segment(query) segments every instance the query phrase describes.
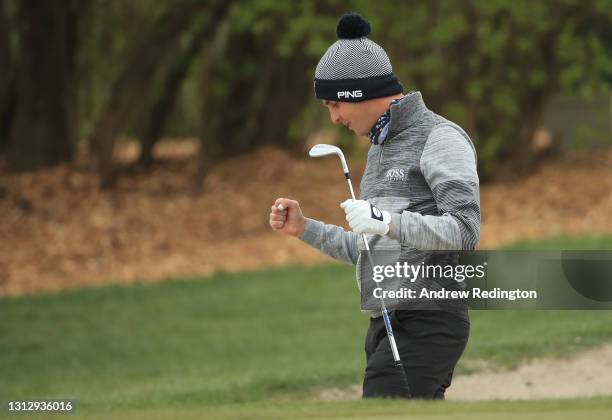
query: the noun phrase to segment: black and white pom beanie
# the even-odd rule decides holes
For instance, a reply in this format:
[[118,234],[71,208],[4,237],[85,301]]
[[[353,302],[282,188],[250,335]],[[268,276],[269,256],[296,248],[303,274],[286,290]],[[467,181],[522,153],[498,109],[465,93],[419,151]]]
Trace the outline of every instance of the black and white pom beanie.
[[397,76],[393,73],[391,63],[384,49],[366,37],[371,31],[370,25],[359,14],[352,12],[342,16],[338,23],[336,32],[339,39],[329,48],[320,60],[316,68],[314,84],[316,97],[323,100],[350,102],[358,102],[375,98],[389,96],[403,92],[403,88]]

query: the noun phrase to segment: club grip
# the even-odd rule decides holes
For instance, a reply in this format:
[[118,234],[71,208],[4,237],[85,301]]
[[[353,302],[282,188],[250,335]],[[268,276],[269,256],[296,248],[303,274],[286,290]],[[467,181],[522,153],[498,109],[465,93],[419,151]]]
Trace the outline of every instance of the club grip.
[[400,372],[400,376],[402,380],[406,394],[405,398],[411,398],[411,394],[410,389],[407,378],[406,372],[403,365],[401,361],[394,362],[396,367]]

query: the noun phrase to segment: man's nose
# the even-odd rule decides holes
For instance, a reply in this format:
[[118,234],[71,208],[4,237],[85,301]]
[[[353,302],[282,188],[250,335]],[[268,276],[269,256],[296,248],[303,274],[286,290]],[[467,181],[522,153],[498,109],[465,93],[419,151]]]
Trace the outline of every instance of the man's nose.
[[340,113],[334,110],[330,110],[330,118],[332,122],[332,123],[336,124],[340,123],[342,119]]

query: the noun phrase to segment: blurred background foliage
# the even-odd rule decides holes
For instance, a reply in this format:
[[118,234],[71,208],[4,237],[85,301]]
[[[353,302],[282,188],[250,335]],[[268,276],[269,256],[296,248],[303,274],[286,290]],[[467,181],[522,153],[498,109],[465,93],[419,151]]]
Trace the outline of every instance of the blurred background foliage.
[[335,24],[340,14],[354,9],[370,20],[373,30],[370,37],[386,49],[407,91],[421,90],[429,108],[463,125],[476,143],[483,180],[507,168],[524,172],[538,163],[538,155],[531,146],[535,135],[546,119],[546,108],[558,98],[602,99],[597,122],[572,127],[561,147],[610,146],[610,87],[612,83],[612,0],[501,1],[497,0],[439,1],[298,0],[289,2],[267,0],[217,1],[180,0],[170,1],[136,0],[0,0],[0,153],[8,168],[27,171],[74,160],[79,147],[85,146],[103,187],[112,187],[123,171],[112,153],[121,138],[137,138],[141,147],[136,167],[146,169],[154,164],[153,148],[161,137],[198,137],[200,148],[195,183],[200,184],[213,164],[264,145],[295,149],[329,124],[324,109],[313,97],[312,80],[317,60],[335,39]]

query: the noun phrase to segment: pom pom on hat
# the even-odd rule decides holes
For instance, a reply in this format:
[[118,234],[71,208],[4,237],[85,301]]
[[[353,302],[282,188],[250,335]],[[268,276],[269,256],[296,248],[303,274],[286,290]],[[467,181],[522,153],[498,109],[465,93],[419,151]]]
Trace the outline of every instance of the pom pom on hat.
[[371,31],[370,25],[362,16],[355,12],[351,12],[343,15],[340,19],[337,26],[336,32],[338,39],[354,39],[367,36]]

